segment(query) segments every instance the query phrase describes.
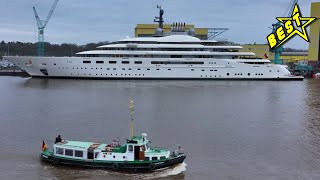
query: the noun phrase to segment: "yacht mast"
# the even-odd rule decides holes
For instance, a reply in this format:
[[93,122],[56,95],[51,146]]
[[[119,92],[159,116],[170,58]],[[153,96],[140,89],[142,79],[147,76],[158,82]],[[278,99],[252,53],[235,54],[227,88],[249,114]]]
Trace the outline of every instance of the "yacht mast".
[[159,12],[159,17],[156,16],[154,20],[154,22],[158,22],[159,24],[159,28],[163,29],[163,25],[164,19],[163,21],[164,10],[160,8],[162,7],[158,5],[157,4],[157,9],[158,7],[160,11]]

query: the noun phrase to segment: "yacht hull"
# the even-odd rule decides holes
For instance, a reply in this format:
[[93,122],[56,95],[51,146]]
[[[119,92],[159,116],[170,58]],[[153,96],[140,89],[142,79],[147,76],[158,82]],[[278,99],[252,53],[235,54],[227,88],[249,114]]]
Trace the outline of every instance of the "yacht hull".
[[[272,64],[247,64],[239,62],[234,59],[210,59],[192,58],[194,59],[182,58],[178,61],[196,61],[203,62],[203,64],[152,64],[151,61],[168,61],[174,59],[156,58],[149,59],[147,58],[116,58],[94,57],[43,57],[21,56],[6,56],[4,58],[24,70],[33,77],[42,78],[65,78],[88,79],[107,79],[126,80],[130,79],[155,80],[237,80],[303,80],[303,76],[292,76],[285,66]],[[138,61],[143,62],[140,64],[134,64]],[[110,64],[110,61],[117,62],[114,64]],[[122,64],[125,60],[128,64]]]

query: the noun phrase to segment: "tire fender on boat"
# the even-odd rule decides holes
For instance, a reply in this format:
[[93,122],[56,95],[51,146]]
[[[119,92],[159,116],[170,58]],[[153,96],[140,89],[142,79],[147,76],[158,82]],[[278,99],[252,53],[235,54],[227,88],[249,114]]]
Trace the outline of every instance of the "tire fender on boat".
[[118,170],[119,169],[119,165],[116,163],[115,162],[112,166],[113,171],[114,170]]
[[58,165],[60,162],[58,158],[54,158],[53,161],[53,163],[54,165]]
[[148,167],[150,170],[154,170],[155,168],[155,164],[151,163],[150,163]]

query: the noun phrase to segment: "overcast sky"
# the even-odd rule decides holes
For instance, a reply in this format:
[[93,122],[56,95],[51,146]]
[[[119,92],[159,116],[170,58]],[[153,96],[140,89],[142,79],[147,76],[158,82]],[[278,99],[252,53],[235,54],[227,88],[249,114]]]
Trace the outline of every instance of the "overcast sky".
[[[136,24],[149,23],[153,23],[154,16],[158,15],[157,4],[161,4],[165,12],[164,17],[165,23],[180,22],[185,22],[188,24],[195,24],[196,27],[225,27],[230,29],[218,38],[224,38],[237,43],[266,43],[266,36],[272,31],[268,28],[271,24],[276,22],[275,17],[284,15],[285,12],[291,0],[183,0],[60,0],[54,13],[45,30],[45,41],[52,43],[69,43],[84,44],[89,42],[112,41],[125,38],[127,36],[133,37]],[[0,0],[0,40],[8,41],[37,42],[37,27],[32,8],[35,5],[41,19],[45,20],[54,0]],[[294,37],[285,47],[307,49],[309,45],[298,37]],[[313,0],[300,0],[299,3],[303,16],[310,16],[310,10],[311,2],[318,2]]]

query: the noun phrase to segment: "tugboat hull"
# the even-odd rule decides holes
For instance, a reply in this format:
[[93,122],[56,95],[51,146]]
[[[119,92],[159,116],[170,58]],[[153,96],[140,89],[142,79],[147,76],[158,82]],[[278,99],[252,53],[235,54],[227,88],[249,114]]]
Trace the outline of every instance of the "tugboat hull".
[[116,171],[123,171],[144,172],[150,172],[161,169],[170,167],[183,162],[186,157],[185,154],[181,153],[174,157],[170,157],[170,158],[165,160],[151,161],[132,161],[134,162],[124,161],[120,162],[118,161],[114,162],[110,161],[106,162],[91,160],[77,160],[66,158],[57,157],[52,154],[47,153],[43,152],[41,155],[41,159],[44,161],[51,163],[54,165],[66,165],[79,166],[93,168],[101,168],[108,169]]

